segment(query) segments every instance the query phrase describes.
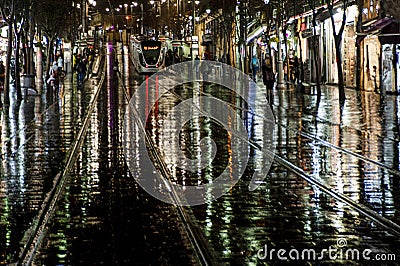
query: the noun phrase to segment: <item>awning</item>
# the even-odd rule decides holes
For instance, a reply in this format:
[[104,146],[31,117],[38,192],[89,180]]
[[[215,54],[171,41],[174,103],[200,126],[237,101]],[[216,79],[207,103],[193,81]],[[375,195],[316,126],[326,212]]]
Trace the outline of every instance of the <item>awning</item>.
[[249,23],[247,25],[247,30],[248,30],[255,25],[258,21],[255,19],[253,20]]
[[317,13],[316,20],[317,20],[321,22],[322,22],[327,19],[330,18],[331,15],[330,14],[329,10],[325,9],[327,10],[322,10],[318,15]]
[[356,42],[357,42],[358,46],[364,38],[369,35],[378,35],[379,39],[382,44],[400,43],[400,37],[399,35],[400,31],[400,27],[399,23],[395,19],[388,17],[383,18],[362,26],[363,32],[357,34]]
[[390,24],[384,27],[378,37],[382,45],[383,44],[399,44],[400,42],[400,23],[397,21],[393,20]]
[[258,27],[250,33],[249,32],[248,36],[246,40],[246,43],[248,43],[254,39],[255,38],[259,36],[265,31],[266,31],[267,27],[264,25]]
[[392,23],[394,20],[394,19],[389,17],[385,17],[385,18],[380,19],[367,26],[363,26],[363,32],[365,33],[372,34],[376,33],[381,30],[385,27]]

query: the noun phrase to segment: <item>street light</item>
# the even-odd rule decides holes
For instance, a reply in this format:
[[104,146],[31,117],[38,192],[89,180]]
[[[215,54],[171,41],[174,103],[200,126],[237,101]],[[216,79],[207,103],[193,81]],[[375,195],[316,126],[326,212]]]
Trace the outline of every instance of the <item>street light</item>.
[[193,45],[194,39],[193,41],[195,34],[195,25],[196,21],[199,21],[199,18],[197,17],[196,16],[195,10],[197,5],[199,5],[200,1],[198,0],[191,0],[192,2],[192,32],[191,41],[192,39],[191,51],[192,61],[194,58],[194,52]]
[[96,4],[97,4],[95,0],[88,0],[89,5],[96,6]]

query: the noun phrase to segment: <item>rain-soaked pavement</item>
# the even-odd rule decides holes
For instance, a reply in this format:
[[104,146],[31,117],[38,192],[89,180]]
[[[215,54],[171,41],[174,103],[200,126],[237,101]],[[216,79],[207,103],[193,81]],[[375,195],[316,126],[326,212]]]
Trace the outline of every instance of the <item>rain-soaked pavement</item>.
[[[124,91],[131,95],[147,77],[134,74],[127,55],[118,50],[118,60],[123,78],[119,80],[113,68],[115,62],[111,49],[107,49],[104,64],[105,79],[95,76],[87,81],[83,91],[78,90],[74,82],[67,79],[57,96],[45,89],[39,96],[30,95],[21,103],[14,102],[1,115],[1,134],[2,156],[0,192],[0,263],[5,264],[16,262],[38,265],[135,265],[195,265],[206,261],[212,264],[253,265],[266,264],[281,265],[285,263],[325,265],[369,265],[373,264],[396,265],[400,260],[400,240],[399,97],[365,91],[359,92],[349,88],[346,92],[347,99],[344,108],[339,106],[337,87],[324,86],[319,100],[314,90],[275,90],[272,105],[276,123],[274,135],[275,159],[267,176],[256,190],[249,191],[248,186],[253,173],[259,165],[257,152],[249,146],[250,158],[244,175],[225,196],[201,205],[190,207],[179,207],[162,202],[149,195],[135,180],[136,173],[128,168],[123,148],[124,116],[129,104]],[[230,135],[213,120],[204,118],[186,124],[182,132],[163,127],[168,111],[184,99],[197,97],[199,93],[214,96],[237,106],[253,144],[263,144],[262,134],[266,122],[245,106],[227,90],[215,85],[201,84],[197,87],[186,84],[175,89],[161,99],[151,113],[146,126],[156,149],[164,160],[176,183],[188,185],[211,179],[223,171],[230,162],[229,156],[236,144],[230,142]],[[218,154],[208,166],[193,174],[180,169],[173,149],[166,149],[175,134],[180,134],[192,155],[197,148],[200,137],[211,137],[217,144]],[[265,91],[252,88],[247,95],[249,101],[265,98]],[[145,167],[138,158],[136,166],[139,172]],[[136,131],[128,133],[134,138],[142,136]]]

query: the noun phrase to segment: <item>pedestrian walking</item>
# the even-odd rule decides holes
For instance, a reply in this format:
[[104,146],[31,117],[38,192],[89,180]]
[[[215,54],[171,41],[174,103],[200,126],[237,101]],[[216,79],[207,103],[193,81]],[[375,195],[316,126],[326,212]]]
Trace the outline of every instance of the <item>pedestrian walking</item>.
[[180,63],[181,61],[179,56],[176,50],[174,53],[173,60],[174,64]]
[[172,51],[173,50],[169,49],[166,54],[165,61],[165,66],[167,67],[172,65],[173,61],[173,56]]
[[5,68],[4,64],[2,60],[0,60],[0,90],[2,91],[4,89],[5,73]]
[[251,67],[252,73],[252,77],[255,82],[257,81],[257,74],[259,70],[260,64],[256,54],[254,54],[251,60]]
[[77,71],[78,76],[77,78],[78,82],[78,86],[84,85],[83,84],[83,83],[86,73],[87,69],[86,67],[86,63],[84,59],[84,57],[83,59],[79,53],[77,60],[77,62],[75,68],[76,73]]
[[199,79],[200,77],[200,71],[199,66],[200,68],[199,64],[200,66],[200,59],[198,55],[196,55],[194,62],[194,66],[196,73],[196,79]]
[[265,65],[265,72],[263,69],[263,82],[266,87],[266,91],[267,99],[270,104],[272,104],[273,100],[273,89],[275,81],[275,75],[273,71],[271,66]]
[[267,52],[262,59],[261,66],[261,67],[262,72],[263,80],[265,80],[265,78],[264,74],[266,73],[267,67],[271,67],[272,69],[271,59],[269,54]]
[[210,69],[209,65],[207,61],[203,61],[201,64],[200,68],[200,72],[202,73],[203,80],[207,80],[208,78],[208,74],[209,76]]
[[294,84],[298,84],[299,82],[299,75],[300,71],[299,64],[299,59],[296,55],[294,58],[294,67],[293,65],[294,71]]
[[49,84],[53,81],[57,81],[58,79],[58,66],[57,61],[54,61],[52,66],[49,71],[49,77],[47,81],[47,84]]
[[59,55],[57,60],[58,70],[60,74],[63,68],[63,59],[61,55]]

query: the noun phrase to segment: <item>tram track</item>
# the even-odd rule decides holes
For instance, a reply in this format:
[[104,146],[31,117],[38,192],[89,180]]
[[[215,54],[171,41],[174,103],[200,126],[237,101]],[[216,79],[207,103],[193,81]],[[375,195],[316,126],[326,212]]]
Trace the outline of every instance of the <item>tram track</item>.
[[[307,173],[302,169],[287,159],[280,156],[267,150],[267,155],[284,168],[298,176],[312,186],[317,188],[334,199],[343,203],[353,210],[368,218],[370,220],[380,225],[393,235],[400,236],[400,226],[389,219],[379,214],[370,208],[360,203],[353,200],[342,193],[336,191],[321,180]],[[178,203],[177,208],[186,231],[199,259],[199,264],[208,265],[214,259],[210,251],[210,247],[205,241],[203,234],[199,230],[196,218],[190,213],[191,207],[184,208],[179,205],[179,200],[171,187],[167,185],[170,190],[172,198]],[[400,171],[392,168],[380,162],[342,147],[333,144],[328,141],[322,139],[303,128],[300,129],[278,123],[277,126],[293,132],[298,135],[316,142],[315,144],[339,151],[339,152],[358,159],[367,163],[375,165],[390,172],[392,175],[400,176]],[[164,178],[170,179],[171,175],[162,157],[162,153],[156,145],[149,134],[145,129],[145,126],[141,123],[140,128],[149,147],[148,149],[156,163],[158,169]],[[266,117],[256,113],[252,110],[235,105],[217,98],[219,100],[237,110],[250,113],[263,119],[268,120]],[[260,146],[254,141],[246,139],[247,143],[255,149],[260,150]],[[168,91],[183,103],[185,99],[172,90]],[[139,114],[135,113],[134,106],[128,106],[132,110],[137,121],[140,121]],[[191,88],[202,95],[207,96],[213,96],[202,91]],[[124,85],[125,98],[129,101],[130,100]],[[329,121],[324,121],[333,126],[338,126]],[[123,84],[122,78],[119,76],[120,82]],[[198,109],[199,112],[205,114],[202,110]],[[314,115],[315,119],[319,118]],[[359,131],[361,129],[353,129]]]
[[[400,171],[384,164],[380,162],[342,147],[338,146],[320,138],[308,131],[303,128],[300,130],[291,126],[286,126],[281,123],[277,125],[301,136],[318,142],[320,145],[331,148],[343,153],[357,158],[367,163],[373,164],[381,168],[386,170],[392,174],[400,177]],[[217,98],[217,100],[223,102],[231,107],[239,110],[245,112],[247,112],[264,120],[270,122],[277,122],[271,120],[266,117],[256,113],[252,110],[248,109],[229,103],[227,103],[222,100]],[[212,95],[199,90],[194,89],[198,93],[205,95],[203,96],[213,97]],[[276,106],[279,108],[283,108],[284,107]],[[283,109],[286,110],[288,109]]]
[[[275,153],[267,151],[269,157],[291,172],[295,173],[297,175],[313,186],[314,186],[335,199],[345,204],[351,208],[367,217],[395,235],[400,237],[400,225],[381,215],[365,205],[355,201],[342,193],[336,191],[324,183],[323,181],[316,178],[302,170],[302,169],[291,162]],[[303,132],[281,124],[277,124],[278,126],[283,127],[300,135],[306,138],[314,140],[321,145],[337,150],[342,153],[355,157],[365,162],[377,165],[378,167],[382,168],[395,175],[400,176],[400,171],[391,168],[379,162],[353,152],[325,141],[307,132]],[[253,114],[270,122],[274,122],[259,114],[257,114],[252,110],[237,106],[217,98],[220,101],[236,109]],[[246,139],[247,143],[256,149],[261,150],[261,147],[253,141]],[[183,102],[186,100],[172,90],[168,91],[175,96],[179,101]],[[196,92],[206,96],[213,96],[196,89],[190,88]],[[197,107],[197,111],[206,116],[207,114]]]
[[[219,263],[213,251],[207,242],[195,221],[194,214],[192,213],[190,208],[185,208],[181,205],[188,205],[186,204],[182,204],[182,199],[178,197],[176,192],[173,187],[169,186],[167,182],[163,179],[165,185],[168,189],[169,195],[175,204],[176,209],[178,216],[181,220],[185,233],[189,240],[197,259],[197,263],[201,265],[218,265]],[[135,107],[130,104],[130,98],[128,94],[127,89],[124,84],[120,72],[118,72],[118,77],[123,89],[125,98],[127,101],[130,114],[134,117],[136,122],[145,141],[148,146],[149,155],[156,161],[157,168],[163,177],[170,180],[172,179],[172,175],[170,174],[169,170],[155,144],[146,130],[144,125],[140,122],[140,117]]]
[[[76,154],[82,144],[88,128],[90,124],[89,121],[93,112],[102,87],[105,77],[103,74],[97,86],[95,86],[95,90],[89,104],[81,127],[77,135],[74,139],[67,155],[63,171],[58,173],[54,178],[53,185],[43,202],[39,213],[29,229],[25,232],[25,236],[23,240],[24,244],[17,261],[14,265],[31,265],[33,262],[36,254],[46,233],[46,228],[56,209],[56,206],[60,198],[64,188],[68,180],[69,175],[77,159]],[[103,69],[106,70],[106,65],[103,63]]]

